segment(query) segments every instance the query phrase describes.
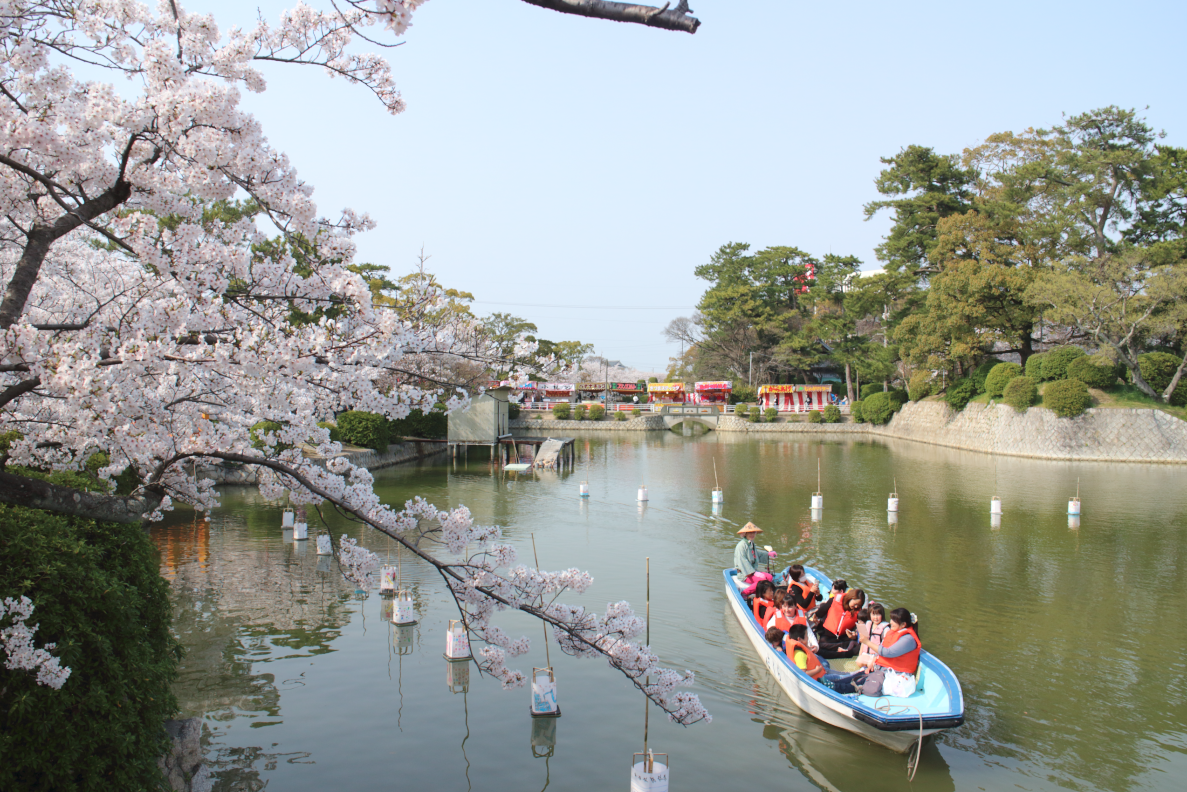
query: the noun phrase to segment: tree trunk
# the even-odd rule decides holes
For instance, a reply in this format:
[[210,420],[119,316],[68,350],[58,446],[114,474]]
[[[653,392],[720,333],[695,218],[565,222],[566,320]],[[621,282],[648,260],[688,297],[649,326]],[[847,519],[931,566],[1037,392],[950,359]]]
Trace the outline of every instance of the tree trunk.
[[0,471],[0,503],[44,510],[58,513],[91,518],[102,521],[125,523],[139,523],[148,514],[157,509],[162,501],[163,494],[147,487],[141,495],[124,497],[84,491],[43,481]]
[[848,401],[851,405],[854,401],[854,388],[851,376],[851,365],[847,361],[845,365],[845,370],[847,393]]
[[1180,364],[1168,386],[1162,394],[1162,400],[1169,404],[1172,396],[1187,366],[1187,354],[1185,354],[1183,359]]

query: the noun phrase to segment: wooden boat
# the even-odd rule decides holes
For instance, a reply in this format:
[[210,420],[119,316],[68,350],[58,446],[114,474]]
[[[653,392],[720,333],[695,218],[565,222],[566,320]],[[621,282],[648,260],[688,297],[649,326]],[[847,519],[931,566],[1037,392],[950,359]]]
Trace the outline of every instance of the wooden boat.
[[[882,696],[875,698],[857,694],[841,694],[813,680],[783,653],[774,649],[765,639],[765,632],[756,621],[738,587],[735,568],[723,571],[727,598],[737,619],[767,668],[794,703],[811,716],[901,753],[906,753],[926,736],[960,726],[964,719],[963,694],[958,680],[946,665],[925,650],[921,651],[919,679],[916,692],[908,698]],[[819,582],[820,591],[828,592],[833,582],[817,570],[805,566],[805,571]]]

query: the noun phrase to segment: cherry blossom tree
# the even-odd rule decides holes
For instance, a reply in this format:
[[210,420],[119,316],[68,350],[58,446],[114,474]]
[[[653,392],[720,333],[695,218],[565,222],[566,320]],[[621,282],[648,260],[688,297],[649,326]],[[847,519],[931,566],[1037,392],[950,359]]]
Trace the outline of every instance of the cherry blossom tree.
[[[551,624],[554,638],[569,654],[604,657],[680,723],[708,717],[695,696],[676,689],[692,676],[663,669],[648,648],[633,642],[644,626],[624,602],[597,613],[556,601],[565,591],[584,592],[593,579],[576,569],[548,573],[520,564],[495,527],[477,526],[464,508],[443,512],[418,499],[396,511],[378,500],[370,473],[334,456],[341,448],[318,423],[343,410],[364,410],[397,419],[443,401],[449,411],[468,404],[468,394],[448,379],[457,359],[499,367],[473,321],[444,310],[450,297],[431,285],[418,292],[412,313],[376,303],[364,279],[352,271],[356,235],[372,226],[370,218],[352,210],[322,217],[292,163],[270,146],[257,121],[240,107],[240,91],[265,91],[261,62],[313,66],[372,93],[393,115],[404,108],[385,58],[354,49],[406,31],[421,0],[346,0],[323,12],[300,4],[276,23],[222,32],[211,16],[187,13],[176,0],[162,0],[155,10],[132,0],[0,0],[0,284],[0,428],[8,449],[0,455],[0,502],[118,522],[159,519],[177,500],[206,511],[218,504],[217,491],[195,474],[197,460],[225,460],[259,466],[264,494],[335,510],[387,534],[440,571],[474,636],[484,643],[481,666],[510,686],[524,681],[505,661],[527,649],[527,638],[510,639],[491,620],[498,611],[516,609]],[[685,2],[673,10],[582,0],[527,1],[557,10],[693,32]],[[96,467],[101,491],[84,492],[25,475],[28,470],[78,470]],[[375,555],[344,537],[338,549],[343,572],[360,582],[375,565]],[[281,428],[262,433],[262,448],[253,447],[250,429],[263,420]],[[301,453],[304,442],[332,461],[319,464]],[[132,483],[132,492],[117,492],[116,481]]]

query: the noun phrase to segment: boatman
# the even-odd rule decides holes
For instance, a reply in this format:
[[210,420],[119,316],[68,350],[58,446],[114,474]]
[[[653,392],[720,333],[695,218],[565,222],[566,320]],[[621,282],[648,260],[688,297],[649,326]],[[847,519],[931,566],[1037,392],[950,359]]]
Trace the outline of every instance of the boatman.
[[754,539],[762,530],[749,521],[738,533],[742,537],[735,549],[734,558],[734,564],[744,585],[742,592],[743,597],[749,597],[752,593],[760,580],[773,580],[769,572],[759,571],[759,563],[768,564],[770,558],[776,555],[773,551],[760,550],[754,543]]

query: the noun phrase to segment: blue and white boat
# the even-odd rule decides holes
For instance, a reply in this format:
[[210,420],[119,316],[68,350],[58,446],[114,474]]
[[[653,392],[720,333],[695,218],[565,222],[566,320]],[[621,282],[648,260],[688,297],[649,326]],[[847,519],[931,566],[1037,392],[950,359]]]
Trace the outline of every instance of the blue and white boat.
[[[926,736],[960,726],[964,720],[964,702],[959,680],[945,664],[925,650],[920,652],[920,668],[916,693],[906,698],[883,696],[875,698],[857,694],[840,694],[812,679],[783,653],[774,649],[765,639],[765,632],[755,619],[739,589],[736,569],[726,569],[724,575],[727,598],[740,624],[769,671],[795,704],[811,716],[901,753],[907,752]],[[826,592],[831,589],[832,581],[816,569],[805,567],[805,571],[819,582],[820,590]]]

